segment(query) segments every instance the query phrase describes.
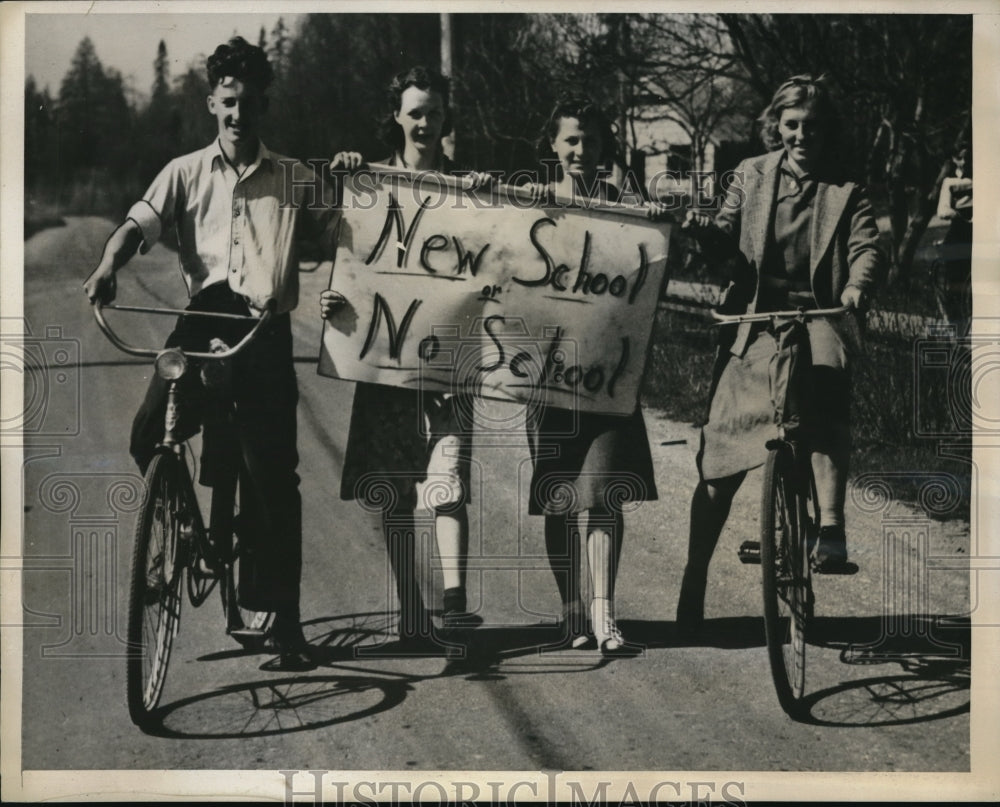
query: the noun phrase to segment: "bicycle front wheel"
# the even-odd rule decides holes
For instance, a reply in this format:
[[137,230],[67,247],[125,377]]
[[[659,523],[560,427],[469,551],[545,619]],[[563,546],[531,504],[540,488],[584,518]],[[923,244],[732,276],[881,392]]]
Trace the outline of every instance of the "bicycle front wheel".
[[812,607],[811,580],[808,557],[809,509],[814,503],[806,480],[799,479],[794,449],[787,444],[770,450],[765,467],[761,507],[761,556],[766,640],[772,676],[779,702],[784,710],[794,718],[801,713],[805,687],[806,663],[806,633]]
[[127,699],[130,717],[139,727],[149,723],[161,697],[174,639],[178,631],[182,596],[183,564],[180,532],[184,513],[179,475],[182,471],[179,460],[172,455],[160,454],[154,457],[146,473],[144,498],[139,511],[132,561],[128,619]]

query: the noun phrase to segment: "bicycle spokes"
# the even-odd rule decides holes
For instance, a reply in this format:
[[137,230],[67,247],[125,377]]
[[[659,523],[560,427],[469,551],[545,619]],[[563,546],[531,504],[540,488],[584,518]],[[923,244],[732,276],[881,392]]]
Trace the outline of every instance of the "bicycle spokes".
[[771,449],[766,467],[761,512],[761,558],[763,578],[765,629],[773,680],[782,707],[791,715],[797,714],[805,689],[806,631],[812,608],[811,579],[809,575],[807,541],[808,536],[809,504],[801,492],[799,472],[809,473],[796,463],[793,447],[785,444]]
[[180,592],[184,546],[179,534],[181,507],[177,484],[178,462],[174,456],[158,455],[152,461],[146,475],[146,490],[140,510],[133,554],[128,623],[129,657],[127,667],[127,690],[130,715],[139,726],[149,721],[159,702],[165,680],[170,655],[179,624],[181,599]]

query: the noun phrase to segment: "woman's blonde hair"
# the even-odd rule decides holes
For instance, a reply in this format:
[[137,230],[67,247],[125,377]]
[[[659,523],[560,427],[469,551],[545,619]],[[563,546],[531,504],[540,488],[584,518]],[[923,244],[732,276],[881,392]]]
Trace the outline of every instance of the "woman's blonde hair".
[[778,130],[778,125],[782,112],[786,109],[811,104],[816,108],[825,123],[825,135],[829,146],[833,146],[836,142],[840,126],[840,119],[825,75],[815,78],[808,73],[791,77],[779,86],[771,101],[758,118],[761,129],[761,138],[767,150],[774,150],[782,145]]

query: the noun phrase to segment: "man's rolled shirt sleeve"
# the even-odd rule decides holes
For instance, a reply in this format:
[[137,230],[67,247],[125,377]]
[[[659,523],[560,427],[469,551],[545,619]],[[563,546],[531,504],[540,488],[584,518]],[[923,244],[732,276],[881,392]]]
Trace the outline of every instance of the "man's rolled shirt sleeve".
[[173,160],[155,178],[141,200],[132,205],[126,217],[132,220],[140,227],[143,239],[140,247],[140,253],[145,254],[159,241],[164,227],[172,226],[173,214],[177,197],[178,179],[177,161]]

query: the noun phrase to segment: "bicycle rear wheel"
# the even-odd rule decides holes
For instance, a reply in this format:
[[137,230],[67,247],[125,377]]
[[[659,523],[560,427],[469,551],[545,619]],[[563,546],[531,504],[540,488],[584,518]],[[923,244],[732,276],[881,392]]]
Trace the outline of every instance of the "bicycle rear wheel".
[[174,640],[179,628],[184,562],[180,532],[184,512],[179,475],[182,469],[177,458],[172,455],[158,454],[153,458],[145,477],[145,491],[138,518],[132,559],[128,619],[127,699],[130,717],[135,724],[142,726],[150,721],[161,697]]
[[808,548],[815,507],[810,474],[805,470],[800,474],[794,448],[789,443],[771,449],[765,465],[761,507],[761,556],[766,640],[772,676],[779,702],[786,713],[794,717],[800,715],[805,692],[807,629],[813,607]]

